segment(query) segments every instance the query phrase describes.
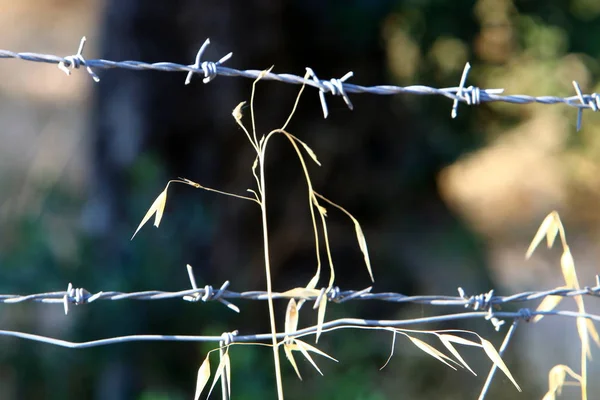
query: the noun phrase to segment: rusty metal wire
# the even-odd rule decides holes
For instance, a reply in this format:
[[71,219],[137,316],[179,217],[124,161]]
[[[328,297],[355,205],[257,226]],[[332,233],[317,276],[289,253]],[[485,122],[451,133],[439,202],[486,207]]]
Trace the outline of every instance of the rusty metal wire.
[[241,77],[256,79],[260,76],[266,80],[272,80],[290,84],[305,85],[318,89],[324,117],[328,117],[328,109],[324,94],[328,93],[342,97],[349,108],[353,109],[348,93],[365,93],[379,95],[411,94],[416,95],[439,95],[453,100],[451,115],[454,119],[457,114],[458,104],[476,105],[485,102],[503,102],[515,104],[528,104],[532,103],[549,104],[564,104],[578,109],[577,130],[581,127],[582,110],[589,109],[597,112],[600,108],[600,97],[597,93],[583,94],[577,82],[572,81],[576,95],[567,97],[547,96],[535,96],[518,94],[510,95],[503,95],[504,89],[483,89],[473,86],[464,87],[471,67],[467,62],[458,87],[436,88],[424,85],[398,86],[391,85],[363,86],[346,82],[354,73],[349,72],[339,79],[320,80],[311,68],[307,68],[305,77],[285,73],[281,74],[257,70],[240,70],[223,66],[233,55],[229,53],[216,62],[202,60],[204,53],[210,42],[208,38],[198,52],[194,64],[186,65],[170,62],[147,63],[140,61],[114,61],[102,59],[85,59],[82,55],[86,39],[81,40],[77,53],[73,55],[62,57],[54,55],[26,52],[16,52],[0,49],[0,58],[12,58],[26,61],[55,64],[64,72],[69,75],[73,69],[84,67],[96,83],[101,80],[93,69],[104,69],[119,68],[133,70],[150,70],[170,72],[188,72],[184,84],[189,84],[194,74],[204,75],[203,83],[208,83],[218,76]]

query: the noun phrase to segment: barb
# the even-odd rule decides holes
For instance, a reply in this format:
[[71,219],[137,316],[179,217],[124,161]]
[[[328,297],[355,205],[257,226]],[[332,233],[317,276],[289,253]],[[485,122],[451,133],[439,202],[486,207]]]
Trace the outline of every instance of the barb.
[[311,86],[319,90],[319,95],[325,119],[328,115],[328,109],[325,99],[325,93],[342,96],[347,106],[353,109],[348,93],[366,93],[376,95],[393,95],[402,94],[443,96],[453,100],[451,116],[456,118],[459,102],[469,105],[475,105],[486,102],[502,102],[522,105],[531,103],[548,104],[564,104],[578,109],[578,130],[581,126],[582,110],[587,109],[598,110],[600,106],[600,96],[595,93],[588,95],[582,93],[578,85],[574,82],[577,95],[568,97],[521,95],[502,95],[504,89],[482,89],[474,86],[464,87],[471,65],[466,64],[458,87],[436,88],[423,85],[400,86],[388,85],[366,86],[352,84],[345,82],[353,75],[351,71],[339,79],[319,80],[311,69],[307,68],[310,78],[284,73],[280,74],[255,70],[240,70],[222,66],[223,63],[231,58],[231,52],[216,62],[201,61],[210,41],[207,39],[196,55],[195,64],[187,65],[170,62],[147,63],[140,61],[114,61],[102,59],[84,60],[82,53],[86,38],[83,37],[76,55],[66,57],[37,53],[0,50],[0,58],[12,58],[33,62],[57,64],[61,70],[70,75],[69,68],[74,69],[84,66],[97,83],[99,79],[92,69],[106,69],[117,68],[133,70],[152,70],[170,72],[188,72],[185,83],[189,84],[193,74],[204,74],[203,82],[208,83],[217,76],[242,77],[255,80],[260,75],[265,79],[291,84]]
[[[86,40],[85,35],[81,40],[77,53],[74,55],[65,57],[64,60],[58,63],[58,68],[63,71],[66,75],[70,76],[71,72],[68,68],[77,69],[82,65],[86,65],[86,61],[83,57],[82,53],[85,46]],[[100,79],[93,71],[89,66],[86,66],[86,70],[92,77],[95,82],[99,82]]]
[[[233,53],[231,52],[224,56],[217,62],[211,62],[207,61],[201,62],[202,57],[206,49],[210,43],[210,39],[206,39],[206,40],[198,52],[196,57],[195,62],[191,67],[198,69],[202,69],[205,76],[202,83],[208,83],[212,80],[217,76],[217,67],[231,58]],[[191,81],[194,71],[189,71],[185,81],[185,85],[188,85]]]

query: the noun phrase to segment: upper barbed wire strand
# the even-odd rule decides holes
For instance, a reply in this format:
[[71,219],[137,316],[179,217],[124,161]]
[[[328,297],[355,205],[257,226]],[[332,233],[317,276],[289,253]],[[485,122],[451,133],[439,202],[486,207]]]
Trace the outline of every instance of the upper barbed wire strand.
[[325,118],[328,113],[324,95],[326,93],[342,96],[348,107],[352,108],[348,95],[350,93],[365,93],[377,95],[394,95],[401,94],[424,95],[439,95],[453,100],[452,117],[456,116],[458,103],[473,105],[488,102],[502,102],[514,104],[564,104],[579,110],[577,120],[579,129],[581,124],[581,110],[585,109],[598,110],[599,97],[597,93],[582,94],[577,83],[573,82],[576,91],[575,95],[566,97],[552,96],[536,96],[519,94],[511,95],[502,95],[503,89],[482,89],[474,86],[464,87],[471,66],[467,62],[460,81],[460,85],[456,87],[436,88],[424,85],[397,86],[388,85],[365,86],[344,82],[353,72],[347,73],[342,79],[317,79],[313,71],[313,76],[308,78],[286,73],[276,73],[253,69],[241,70],[220,65],[231,57],[233,53],[229,53],[216,62],[207,61],[199,62],[210,40],[206,41],[196,57],[195,64],[185,65],[172,62],[163,62],[149,63],[131,60],[121,61],[114,61],[102,59],[84,59],[82,54],[84,37],[75,55],[64,57],[46,54],[27,52],[16,52],[0,49],[0,58],[10,58],[33,62],[58,64],[64,72],[67,68],[76,69],[83,65],[97,82],[97,77],[91,69],[106,69],[117,68],[133,70],[149,70],[171,72],[188,72],[186,82],[189,83],[192,74],[204,75],[204,82],[208,84],[215,76],[242,77],[252,79],[258,78],[292,84],[312,86],[320,91],[320,98]]

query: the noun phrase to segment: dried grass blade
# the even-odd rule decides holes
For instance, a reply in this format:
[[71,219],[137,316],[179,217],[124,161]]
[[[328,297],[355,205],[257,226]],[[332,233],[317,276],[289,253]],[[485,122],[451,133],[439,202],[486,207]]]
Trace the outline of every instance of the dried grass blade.
[[481,343],[484,350],[492,362],[500,369],[501,369],[517,389],[520,393],[522,391],[521,389],[515,380],[507,367],[499,354],[491,343],[485,339],[481,338]]
[[476,342],[465,339],[459,336],[452,335],[448,334],[441,334],[439,336],[450,342],[468,346],[481,347],[482,347],[481,343]]
[[393,356],[395,348],[395,344],[397,332],[396,330],[393,330],[393,337],[391,349],[390,354],[384,365],[379,369],[382,370],[388,365],[390,361]]
[[286,310],[285,319],[285,334],[289,335],[296,332],[298,324],[298,316],[299,318],[296,302],[292,297],[289,302]]
[[284,351],[286,355],[286,359],[287,358],[294,369],[299,379],[302,380],[302,378],[294,358],[292,350],[292,345],[288,343],[284,343]]
[[144,217],[138,226],[131,239],[132,240],[144,224],[155,214],[155,219],[154,226],[158,227],[162,218],[167,198],[167,193],[168,185],[159,195],[148,210]]
[[293,135],[289,134],[289,136],[293,138],[296,141],[301,144],[307,153],[313,160],[317,165],[321,166],[320,162],[318,160],[316,155],[312,149],[304,142]]
[[[210,398],[210,396],[216,384],[221,377],[225,368],[226,364],[226,358],[222,356],[221,357],[221,358],[211,385],[207,398]],[[227,354],[227,352],[224,353]]]
[[560,220],[557,220],[557,218],[554,218],[553,222],[549,227],[546,234],[547,246],[547,248],[552,248],[553,245],[557,236],[559,229]]
[[550,391],[548,391],[544,396],[542,399],[543,400],[556,400],[556,397],[554,392]]
[[596,344],[596,345],[600,347],[600,338],[598,333],[592,320],[586,319],[587,328],[590,335]]
[[322,332],[323,325],[328,301],[326,295],[326,293],[321,300],[318,310],[317,330],[316,333],[316,342],[318,343],[319,338]]
[[194,399],[197,400],[199,399],[202,392],[208,381],[210,377],[210,362],[209,358],[210,354],[209,352],[201,365],[198,372],[196,387]]
[[[526,259],[529,259],[537,247],[544,237],[547,237],[548,243],[550,243],[550,237],[547,233],[555,231],[552,225],[556,225],[556,219],[555,218],[556,214],[554,211],[548,214],[540,226],[529,247],[526,253]],[[556,232],[559,228],[556,226]],[[552,243],[554,240],[552,238]]]
[[549,388],[548,392],[544,396],[543,400],[556,400],[556,394],[561,395],[563,386],[565,385],[566,379],[567,374],[577,381],[581,383],[581,376],[577,374],[570,368],[568,366],[559,364],[554,366],[549,372],[549,376],[548,380],[549,384]]
[[318,296],[320,292],[319,290],[308,288],[296,288],[288,290],[282,293],[281,292],[281,296],[287,297],[294,298],[308,299],[309,298]]
[[338,360],[317,348],[305,342],[298,339],[294,339],[295,343],[300,346],[300,345],[306,350],[317,354],[327,358],[333,361],[338,362]]
[[242,101],[236,106],[232,112],[232,115],[237,123],[240,124],[243,116],[242,113],[242,108],[246,103],[246,101]]
[[319,374],[323,376],[323,372],[319,369],[317,365],[308,352],[306,348],[302,347],[305,343],[299,340],[295,340],[296,344],[296,347],[304,356],[313,366],[319,373]]
[[230,358],[228,352],[228,350],[226,350],[223,356],[225,363],[224,369],[227,380],[227,384],[228,394],[227,399],[231,399],[231,367]]
[[374,283],[374,278],[371,266],[366,240],[360,224],[356,218],[344,208],[316,192],[313,193],[317,196],[346,214],[353,222],[355,226],[355,229],[359,246],[364,257],[366,267],[371,279]]
[[431,356],[455,370],[457,369],[454,366],[447,362],[446,360],[453,362],[456,362],[450,358],[433,347],[420,339],[409,336],[407,337],[420,349]]
[[565,246],[560,262],[562,272],[567,288],[579,289],[579,285],[575,268],[574,261],[572,255],[568,246]]
[[591,360],[592,358],[589,340],[588,326],[585,318],[577,318],[577,328],[582,348],[582,350],[585,354],[587,358]]
[[374,278],[370,261],[366,240],[364,234],[360,225],[358,221],[353,217],[352,218],[354,222],[357,238],[359,245],[364,257],[365,264],[369,273],[372,282],[374,282]]
[[556,393],[560,394],[566,378],[566,371],[563,367],[563,365],[556,365],[550,370],[549,375],[549,392]]
[[[448,349],[461,364],[474,375],[477,376],[477,375],[470,367],[452,344],[446,337],[442,337],[443,335],[440,335],[439,337],[444,346]],[[450,335],[446,335],[444,336],[452,336]]]

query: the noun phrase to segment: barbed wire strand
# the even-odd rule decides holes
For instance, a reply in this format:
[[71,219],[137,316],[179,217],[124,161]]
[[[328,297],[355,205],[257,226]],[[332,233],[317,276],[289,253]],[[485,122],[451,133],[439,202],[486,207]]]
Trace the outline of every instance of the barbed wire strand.
[[210,42],[208,38],[197,53],[194,64],[186,65],[170,62],[149,63],[140,61],[114,61],[102,59],[85,59],[82,53],[87,38],[83,37],[76,54],[64,57],[46,54],[27,52],[16,52],[0,49],[0,58],[10,58],[33,62],[56,64],[64,72],[70,76],[72,70],[84,66],[96,83],[101,80],[92,69],[105,69],[118,68],[132,70],[149,70],[171,72],[188,72],[184,84],[189,84],[194,73],[204,75],[203,83],[208,83],[218,76],[239,77],[254,79],[259,78],[291,84],[311,86],[319,90],[319,96],[325,119],[329,114],[325,94],[342,96],[347,106],[353,109],[348,93],[365,93],[379,95],[411,94],[416,95],[439,95],[453,100],[451,115],[453,119],[457,116],[458,104],[476,105],[486,102],[502,102],[516,104],[538,103],[543,104],[564,104],[578,109],[577,128],[581,128],[582,111],[587,108],[597,112],[600,108],[600,97],[597,93],[583,94],[577,82],[572,81],[577,95],[567,97],[551,96],[536,96],[519,94],[511,95],[503,95],[504,89],[482,89],[475,86],[464,87],[471,67],[469,63],[466,64],[458,87],[436,88],[424,85],[397,86],[389,85],[363,86],[346,82],[354,73],[349,72],[339,79],[320,80],[311,68],[307,68],[308,78],[286,73],[275,73],[252,69],[240,70],[221,65],[231,58],[233,54],[229,53],[216,62],[201,60]]
[[[66,291],[48,292],[24,295],[12,294],[0,294],[0,303],[11,304],[26,302],[36,302],[54,304],[66,304],[66,313],[70,304],[80,305],[87,304],[100,300],[118,301],[123,300],[144,300],[151,301],[158,300],[181,299],[192,302],[201,301],[205,302],[213,300],[221,302],[234,311],[240,312],[239,308],[225,299],[253,300],[264,301],[268,299],[267,291],[252,291],[238,292],[226,290],[230,283],[226,281],[218,290],[214,290],[212,286],[208,285],[203,288],[194,287],[190,289],[178,291],[167,291],[153,290],[133,292],[101,291],[93,294],[82,288],[74,288],[70,283]],[[334,287],[323,296],[335,303],[342,303],[352,300],[373,300],[400,303],[413,303],[437,306],[463,306],[478,310],[501,305],[542,299],[548,296],[559,296],[564,297],[587,296],[600,297],[600,284],[593,287],[586,287],[577,290],[561,288],[539,291],[528,291],[506,296],[494,296],[493,291],[483,294],[469,296],[459,287],[459,296],[439,295],[425,295],[409,296],[399,293],[388,292],[376,293],[371,293],[371,287],[361,290],[344,290]],[[316,301],[323,297],[319,294],[298,296],[293,293],[273,292],[273,299],[287,299],[300,297],[309,301]]]
[[[553,290],[524,292],[507,296],[495,296],[493,290],[483,294],[468,296],[462,288],[458,288],[458,296],[408,296],[398,293],[371,293],[372,286],[362,290],[342,291],[337,287],[310,292],[302,289],[300,297],[297,290],[280,293],[272,293],[273,299],[301,298],[310,301],[314,300],[317,307],[320,301],[330,301],[336,303],[341,303],[351,300],[374,300],[401,303],[413,303],[437,306],[461,306],[473,310],[469,312],[396,321],[353,319],[341,319],[324,323],[322,328],[327,329],[347,325],[355,327],[397,327],[470,318],[486,318],[499,331],[504,322],[501,318],[521,319],[528,321],[535,315],[563,316],[575,318],[581,317],[600,322],[600,316],[566,311],[532,311],[524,307],[517,312],[496,311],[501,305],[535,300],[549,296],[559,296],[563,297],[586,296],[600,297],[600,274],[596,278],[596,286],[575,290],[559,288]],[[70,282],[66,291],[61,291],[22,295],[0,295],[0,303],[9,305],[25,302],[38,302],[48,304],[63,304],[66,315],[70,306],[87,304],[100,300],[148,300],[146,301],[177,299],[193,302],[219,301],[235,312],[240,312],[239,308],[225,299],[264,300],[268,298],[267,292],[261,291],[234,292],[226,290],[230,284],[227,280],[216,292],[210,284],[198,289],[192,266],[187,264],[186,269],[192,289],[173,292],[152,290],[128,293],[112,291],[103,291],[93,294],[82,288],[74,288]],[[229,337],[225,340],[222,336],[143,335],[124,336],[87,342],[77,343],[14,331],[0,330],[0,336],[10,336],[53,344],[64,347],[81,348],[133,341],[188,341],[241,342],[269,340],[271,334],[263,334]],[[317,326],[297,331],[297,335],[316,333]],[[282,339],[286,334],[280,333],[277,339]]]

